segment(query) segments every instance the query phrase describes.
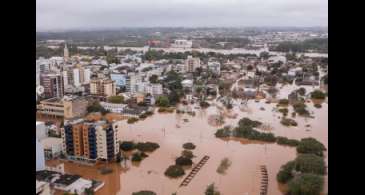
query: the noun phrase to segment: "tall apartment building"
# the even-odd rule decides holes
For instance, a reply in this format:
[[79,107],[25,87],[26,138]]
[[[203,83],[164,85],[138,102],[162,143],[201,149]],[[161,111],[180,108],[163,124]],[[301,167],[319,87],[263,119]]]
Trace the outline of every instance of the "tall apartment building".
[[128,92],[135,93],[138,91],[138,83],[142,82],[142,77],[138,74],[133,73],[129,73],[127,77],[126,78],[126,89]]
[[107,97],[116,95],[116,86],[115,81],[114,81],[110,79],[94,79],[90,81],[90,94],[94,95],[105,96]]
[[73,121],[69,122],[68,121],[62,130],[61,134],[63,139],[63,150],[66,155],[71,158],[82,160],[111,160],[115,159],[115,155],[119,152],[118,137],[117,135],[118,131],[118,126],[113,124],[106,123],[105,121],[91,122],[86,122],[81,119]]
[[153,84],[147,83],[149,84],[145,84],[144,89],[143,93],[144,92],[146,94],[152,94],[150,95],[155,96],[162,95],[163,91],[163,89],[162,84]]
[[83,84],[89,84],[90,82],[91,73],[90,69],[86,69],[83,67],[79,67],[75,68],[69,68],[63,71],[63,74],[64,86],[69,86],[69,85],[77,87],[81,86]]
[[198,58],[193,58],[190,54],[185,61],[185,68],[186,72],[194,72],[196,68],[199,68],[200,66],[200,59]]
[[64,85],[62,77],[60,74],[53,73],[49,73],[47,74],[42,74],[41,76],[40,83],[44,88],[44,95],[46,98],[50,98],[55,97],[62,98],[64,94]]

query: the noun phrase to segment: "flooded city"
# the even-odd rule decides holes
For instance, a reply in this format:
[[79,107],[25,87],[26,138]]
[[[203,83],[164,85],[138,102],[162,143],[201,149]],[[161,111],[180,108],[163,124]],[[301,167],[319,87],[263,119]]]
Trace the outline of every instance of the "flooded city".
[[[282,146],[275,143],[248,140],[240,138],[230,139],[224,139],[216,138],[214,134],[218,128],[228,125],[235,126],[241,118],[245,117],[262,122],[271,127],[261,131],[269,131],[278,136],[283,136],[293,139],[312,137],[317,139],[328,147],[328,106],[326,102],[322,103],[322,108],[315,108],[312,102],[307,102],[308,109],[313,117],[309,118],[298,116],[295,119],[299,125],[295,127],[285,127],[280,122],[281,114],[275,111],[276,103],[267,103],[264,99],[260,101],[248,100],[247,108],[244,112],[239,107],[239,101],[234,102],[234,107],[231,112],[238,114],[236,118],[224,117],[224,124],[219,127],[210,125],[208,121],[209,116],[219,114],[219,110],[215,105],[205,109],[198,109],[193,105],[189,105],[196,113],[195,117],[188,114],[166,113],[156,113],[152,116],[133,124],[128,124],[125,120],[117,122],[119,127],[119,140],[124,141],[144,142],[148,141],[157,143],[161,146],[140,163],[134,164],[129,161],[118,164],[105,165],[113,169],[113,173],[102,175],[98,172],[98,167],[91,167],[65,162],[65,171],[74,174],[79,174],[84,177],[96,178],[105,182],[105,186],[95,194],[108,194],[129,195],[137,191],[148,189],[162,195],[169,195],[173,193],[182,194],[203,194],[207,185],[214,183],[222,194],[260,194],[260,179],[259,167],[263,165],[267,167],[268,175],[268,195],[281,195],[283,187],[276,181],[276,176],[281,166],[296,157],[296,151],[294,147]],[[174,179],[166,177],[163,173],[169,165],[174,164],[175,160],[183,150],[182,145],[187,142],[195,143],[193,166],[206,154],[210,158],[187,186],[179,187],[185,176]],[[232,163],[225,174],[219,174],[216,170],[223,158],[228,158]],[[297,86],[293,85],[286,85],[280,91],[277,97],[286,97]],[[316,87],[306,87],[307,91],[312,91]],[[328,149],[325,153],[326,163],[328,158]],[[192,168],[187,168],[184,172],[189,173]],[[325,184],[325,191],[327,191],[327,184]]]

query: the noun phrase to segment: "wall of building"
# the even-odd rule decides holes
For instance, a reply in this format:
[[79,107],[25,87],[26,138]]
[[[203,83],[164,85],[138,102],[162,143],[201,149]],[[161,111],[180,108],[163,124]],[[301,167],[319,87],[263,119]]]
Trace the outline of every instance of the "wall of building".
[[37,139],[36,141],[36,171],[43,170],[45,169],[45,163],[44,150],[41,144]]

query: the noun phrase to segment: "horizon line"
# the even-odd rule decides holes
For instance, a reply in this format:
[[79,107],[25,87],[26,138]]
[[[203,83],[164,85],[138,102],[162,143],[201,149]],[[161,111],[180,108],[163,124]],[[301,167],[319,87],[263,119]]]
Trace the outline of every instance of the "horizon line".
[[272,26],[259,25],[257,26],[134,26],[114,27],[84,27],[66,28],[40,29],[36,29],[37,34],[38,33],[49,32],[60,32],[81,31],[95,31],[112,30],[133,29],[143,29],[164,28],[169,28],[176,29],[180,28],[191,29],[199,29],[205,28],[209,29],[220,28],[230,29],[251,28],[328,28],[328,25],[323,25],[303,26],[289,26],[291,25],[285,26],[284,25]]

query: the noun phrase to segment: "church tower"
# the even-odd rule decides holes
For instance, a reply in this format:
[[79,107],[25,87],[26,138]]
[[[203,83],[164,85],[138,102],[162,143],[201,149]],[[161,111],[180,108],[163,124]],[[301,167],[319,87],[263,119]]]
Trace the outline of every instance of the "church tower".
[[64,60],[66,63],[69,59],[69,51],[67,47],[67,45],[65,42],[64,53]]

